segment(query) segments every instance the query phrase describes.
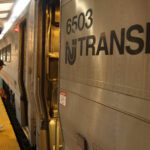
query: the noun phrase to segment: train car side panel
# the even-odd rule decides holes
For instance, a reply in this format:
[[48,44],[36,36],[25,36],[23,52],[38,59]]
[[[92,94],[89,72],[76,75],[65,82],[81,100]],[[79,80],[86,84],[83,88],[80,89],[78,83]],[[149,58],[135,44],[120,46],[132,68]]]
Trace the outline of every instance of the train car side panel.
[[[61,44],[60,77],[60,112],[66,150],[86,149],[87,146],[92,150],[134,150],[132,149],[141,150],[144,146],[144,150],[148,150],[150,146],[147,138],[149,138],[150,120],[149,116],[150,112],[149,98],[150,80],[148,77],[150,73],[150,65],[149,61],[150,57],[149,36],[150,27],[149,20],[150,18],[148,12],[150,5],[149,1],[145,1],[144,4],[142,0],[134,1],[122,1],[118,0],[114,3],[112,0],[102,1],[89,1],[91,0],[83,1],[76,0],[68,1],[63,0],[62,3],[61,13],[62,11]],[[67,12],[71,7],[71,11]]]

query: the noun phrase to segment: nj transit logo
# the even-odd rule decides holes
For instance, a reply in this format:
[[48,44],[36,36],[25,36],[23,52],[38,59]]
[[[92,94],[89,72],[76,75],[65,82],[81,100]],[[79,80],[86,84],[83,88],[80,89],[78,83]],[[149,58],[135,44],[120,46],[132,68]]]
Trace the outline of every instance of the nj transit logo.
[[[98,56],[102,54],[105,55],[112,55],[116,53],[116,54],[123,55],[131,55],[146,54],[150,54],[150,22],[147,22],[145,26],[139,25],[141,24],[136,24],[132,25],[127,28],[122,28],[121,27],[120,32],[114,31],[116,30],[111,30],[109,34],[107,34],[104,32],[100,33],[98,37],[95,35],[91,35],[79,37],[75,38],[77,39],[72,39],[72,41],[66,41],[66,46],[65,63],[68,64],[72,65],[75,63],[77,56],[77,51],[78,49],[78,54],[80,57],[85,56]],[[137,34],[132,34],[135,33]]]
[[76,49],[77,45],[76,47],[77,43],[77,40],[75,39],[76,40],[72,40],[72,50],[69,46],[69,44],[70,43],[66,42],[66,50],[65,57],[65,61],[66,65],[68,62],[71,66],[72,65],[75,63],[76,59]]

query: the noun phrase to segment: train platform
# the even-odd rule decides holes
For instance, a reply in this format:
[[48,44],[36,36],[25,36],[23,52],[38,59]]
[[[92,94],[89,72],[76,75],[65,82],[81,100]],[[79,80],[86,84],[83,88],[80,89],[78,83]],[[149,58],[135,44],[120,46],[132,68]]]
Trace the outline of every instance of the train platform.
[[13,149],[14,150],[20,150],[19,143],[18,145],[17,139],[13,130],[13,128],[10,121],[5,108],[1,98],[0,99],[0,125],[4,126],[2,127],[4,128],[0,129],[0,150],[9,150]]

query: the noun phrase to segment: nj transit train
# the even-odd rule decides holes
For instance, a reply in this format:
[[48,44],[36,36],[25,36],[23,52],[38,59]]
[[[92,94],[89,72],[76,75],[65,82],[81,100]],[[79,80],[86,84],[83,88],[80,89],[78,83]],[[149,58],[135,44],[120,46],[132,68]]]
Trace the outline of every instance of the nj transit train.
[[9,86],[15,96],[15,106],[18,119],[23,128],[26,128],[31,145],[36,145],[38,150],[58,150],[62,149],[67,150],[150,150],[150,144],[150,77],[150,21],[149,11],[150,3],[148,0],[117,1],[107,0],[97,0],[93,1],[87,0],[61,0],[61,2],[53,0],[46,1],[32,0],[28,8],[18,20],[15,25],[19,28],[19,32],[9,31],[0,43],[1,48],[1,58],[6,61],[7,66],[1,73],[2,78]]
[[60,127],[60,123],[59,119],[57,98],[58,94],[58,74],[59,48],[60,42],[59,38],[60,30],[59,23],[60,25],[60,2],[57,0],[53,1],[39,1],[31,0],[30,3],[13,25],[13,26],[0,42],[0,56],[5,62],[6,65],[1,72],[1,76],[9,88],[10,93],[13,97],[14,94],[14,99],[16,114],[17,118],[29,140],[32,146],[36,146],[37,150],[62,150],[62,137]]

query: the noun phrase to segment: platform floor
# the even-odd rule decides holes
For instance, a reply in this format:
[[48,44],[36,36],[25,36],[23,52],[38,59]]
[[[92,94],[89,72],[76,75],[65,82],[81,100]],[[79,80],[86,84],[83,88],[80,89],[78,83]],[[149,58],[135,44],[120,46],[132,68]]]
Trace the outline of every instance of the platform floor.
[[3,126],[3,130],[0,130],[0,150],[20,150],[19,144],[18,143],[14,132],[10,121],[9,119],[6,111],[1,98],[0,99],[0,124],[4,125]]

